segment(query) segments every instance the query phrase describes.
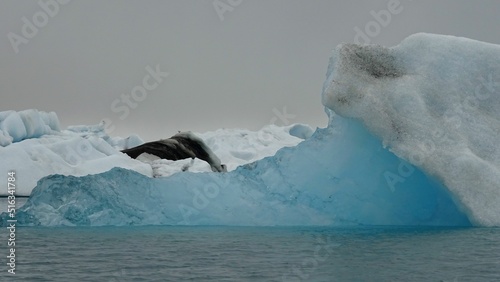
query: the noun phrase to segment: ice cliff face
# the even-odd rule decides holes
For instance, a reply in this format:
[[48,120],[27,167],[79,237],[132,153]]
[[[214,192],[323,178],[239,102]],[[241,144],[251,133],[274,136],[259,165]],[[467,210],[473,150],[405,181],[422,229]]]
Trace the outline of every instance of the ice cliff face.
[[342,116],[361,121],[369,130],[382,140],[384,145],[397,155],[427,172],[441,181],[470,216],[473,222],[480,225],[500,225],[500,152],[498,143],[500,139],[500,46],[457,37],[422,34],[416,34],[406,39],[398,46],[391,48],[345,44],[338,47],[331,58],[323,94],[323,104]]
[[440,225],[465,226],[473,224],[485,226],[500,225],[499,152],[496,145],[500,132],[500,98],[497,87],[500,68],[500,47],[457,37],[417,34],[390,49],[376,46],[341,45],[333,52],[322,97],[330,119],[328,128],[316,130],[313,136],[294,147],[281,149],[273,156],[239,167],[228,173],[178,173],[169,177],[153,179],[129,170],[116,168],[104,173],[82,177],[49,176],[39,181],[28,202],[18,213],[19,223],[29,225],[116,225],[167,224],[218,225]]

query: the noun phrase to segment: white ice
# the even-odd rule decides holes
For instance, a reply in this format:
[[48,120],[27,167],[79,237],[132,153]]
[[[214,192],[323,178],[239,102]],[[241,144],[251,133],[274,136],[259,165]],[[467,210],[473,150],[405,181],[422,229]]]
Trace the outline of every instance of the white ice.
[[57,132],[60,130],[60,125],[57,116],[54,112],[47,113],[36,110],[27,110],[19,112],[9,111],[0,112],[0,146],[6,146],[14,142],[18,142],[30,138],[36,138],[48,133]]
[[426,34],[416,34],[406,39],[396,47],[390,48],[345,44],[338,46],[331,57],[323,98],[324,106],[343,116],[359,120],[393,152],[400,157],[421,168],[443,182],[459,203],[472,215],[471,220],[480,225],[500,225],[500,46],[457,37]]
[[[118,151],[145,143],[138,135],[132,135],[126,138],[116,137],[110,137],[104,130],[104,124],[71,126],[61,131],[59,127],[59,121],[55,113],[47,113],[36,110],[28,110],[19,113],[14,111],[0,112],[1,123],[0,123],[14,143],[8,142],[0,150],[1,161],[0,166],[0,171],[16,171],[18,176],[16,194],[28,196],[40,178],[53,174],[80,176],[99,173],[107,171],[114,167],[120,167],[134,170],[149,177],[164,177],[187,170],[191,172],[211,172],[210,165],[206,162],[198,159],[192,160],[171,161],[141,156],[139,160],[135,160]],[[294,146],[304,139],[290,135],[290,130],[298,127],[299,135],[304,138],[313,130],[305,125],[296,124],[291,126],[283,127],[272,125],[266,126],[258,131],[252,131],[241,129],[221,129],[214,132],[196,133],[228,167],[229,170],[233,170],[240,165],[252,162],[274,154],[277,150],[285,146]],[[6,183],[8,174],[4,173],[0,177],[0,181]],[[7,191],[0,191],[0,195],[6,195]]]

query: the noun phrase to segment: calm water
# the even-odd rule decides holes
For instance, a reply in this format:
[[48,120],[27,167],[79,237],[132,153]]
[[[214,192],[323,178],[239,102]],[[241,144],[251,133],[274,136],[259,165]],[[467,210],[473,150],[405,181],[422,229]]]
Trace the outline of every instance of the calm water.
[[[49,228],[18,228],[16,232],[17,244],[17,267],[15,276],[9,275],[5,263],[2,263],[1,281],[500,281],[500,229],[496,228],[359,228],[342,229],[336,228],[261,228],[239,227],[163,227]],[[6,241],[7,231],[2,230],[2,257],[7,256]]]

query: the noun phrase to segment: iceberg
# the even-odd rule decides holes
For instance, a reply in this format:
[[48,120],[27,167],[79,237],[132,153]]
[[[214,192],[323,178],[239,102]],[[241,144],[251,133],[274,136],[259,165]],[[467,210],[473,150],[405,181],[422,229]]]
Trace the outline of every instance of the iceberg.
[[[407,38],[397,46],[390,48],[373,45],[341,44],[333,51],[321,97],[329,120],[328,127],[314,131],[297,125],[284,129],[287,136],[306,138],[289,147],[284,147],[260,160],[248,149],[255,145],[245,143],[237,150],[221,149],[225,143],[214,144],[202,137],[209,147],[227,164],[225,157],[231,156],[232,160],[245,159],[248,163],[240,163],[227,173],[197,172],[189,171],[156,178],[125,168],[116,168],[97,174],[83,176],[51,175],[39,180],[28,201],[17,213],[18,224],[50,226],[152,225],[156,224],[179,225],[226,225],[271,226],[311,225],[320,226],[371,225],[494,226],[500,226],[500,159],[497,141],[500,136],[500,98],[497,80],[500,69],[500,46],[457,37],[426,34],[417,34]],[[256,139],[242,134],[238,140],[250,140],[261,145],[272,144],[275,134],[263,135],[261,130]],[[0,219],[5,226],[7,216],[4,212]],[[212,136],[224,136],[224,132],[213,132]]]
[[0,146],[6,146],[14,142],[18,142],[30,138],[36,138],[49,133],[60,131],[60,125],[56,113],[52,112],[48,113],[35,110],[27,110],[19,112],[9,111],[0,112]]
[[395,154],[420,168],[442,182],[460,206],[475,224],[487,226],[500,225],[500,152],[499,148],[500,132],[500,46],[457,37],[426,34],[415,34],[393,48],[345,44],[338,46],[331,58],[322,98],[325,106],[344,117],[351,118],[361,122]]
[[[144,142],[133,136],[126,138],[110,138],[104,131],[104,124],[88,126],[73,126],[64,131],[60,129],[59,121],[55,112],[48,113],[32,109],[19,112],[12,111],[0,112],[0,126],[3,136],[9,136],[0,148],[0,156],[2,160],[0,164],[0,171],[5,172],[0,175],[0,181],[7,184],[7,172],[15,171],[18,176],[16,183],[16,195],[21,196],[29,196],[39,179],[52,174],[57,174],[80,176],[108,171],[114,167],[121,167],[134,170],[150,177],[154,174],[150,165],[132,160],[117,150],[121,144]],[[1,191],[0,195],[4,196],[8,193],[6,189]]]

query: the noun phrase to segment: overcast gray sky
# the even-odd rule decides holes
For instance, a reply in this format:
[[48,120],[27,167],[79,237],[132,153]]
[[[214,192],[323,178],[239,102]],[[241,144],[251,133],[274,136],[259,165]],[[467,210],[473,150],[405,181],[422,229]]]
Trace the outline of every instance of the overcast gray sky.
[[[354,42],[358,27],[366,35],[357,37],[358,42],[368,40],[372,43],[393,46],[409,35],[418,32],[425,32],[463,36],[500,45],[500,1],[474,1],[462,0],[432,1],[390,0],[365,1],[293,0],[163,0],[105,0],[57,0],[26,1],[16,0],[0,0],[0,111],[34,109],[57,112],[63,126],[82,124],[96,124],[106,118],[114,136],[126,136],[135,133],[147,140],[169,137],[179,130],[206,131],[221,128],[246,128],[255,130],[272,122],[279,125],[299,122],[321,127],[326,126],[327,119],[322,107],[320,95],[331,50],[343,42]],[[379,15],[379,23],[375,23],[374,12]],[[150,73],[157,70],[156,80]]]

